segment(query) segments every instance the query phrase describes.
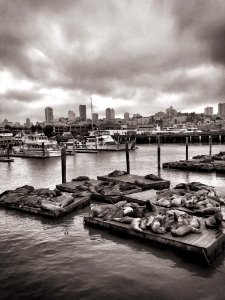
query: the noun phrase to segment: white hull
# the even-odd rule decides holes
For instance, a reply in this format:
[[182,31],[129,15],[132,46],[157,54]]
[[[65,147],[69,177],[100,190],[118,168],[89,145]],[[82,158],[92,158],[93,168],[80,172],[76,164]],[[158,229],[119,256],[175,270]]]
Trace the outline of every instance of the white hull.
[[38,158],[54,157],[58,157],[61,156],[61,151],[59,150],[48,150],[43,153],[43,151],[35,150],[19,150],[21,151],[16,151],[11,154],[11,156],[25,157]]

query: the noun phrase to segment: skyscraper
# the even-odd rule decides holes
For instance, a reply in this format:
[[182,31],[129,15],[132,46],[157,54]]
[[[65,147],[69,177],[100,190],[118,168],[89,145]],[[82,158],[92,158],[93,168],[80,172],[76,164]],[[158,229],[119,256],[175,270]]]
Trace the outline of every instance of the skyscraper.
[[86,118],[86,105],[80,105],[79,108],[80,117],[82,120],[86,120],[87,116]]
[[26,118],[26,127],[29,127],[27,128],[31,127],[31,125],[30,118]]
[[126,112],[124,114],[124,120],[127,121],[129,120],[129,114],[130,113]]
[[204,114],[208,116],[212,116],[213,114],[213,107],[207,107],[205,108],[204,109]]
[[50,107],[46,107],[45,110],[45,119],[46,123],[52,123],[54,119],[53,114],[53,109]]
[[96,113],[92,113],[92,119],[93,123],[96,123],[98,120],[98,114]]
[[113,108],[107,108],[106,111],[106,120],[111,121],[109,120],[114,120],[115,118],[115,112]]
[[225,116],[225,103],[219,103],[218,106],[218,114],[224,116]]
[[68,113],[68,120],[71,121],[75,121],[75,113],[73,111],[69,110]]

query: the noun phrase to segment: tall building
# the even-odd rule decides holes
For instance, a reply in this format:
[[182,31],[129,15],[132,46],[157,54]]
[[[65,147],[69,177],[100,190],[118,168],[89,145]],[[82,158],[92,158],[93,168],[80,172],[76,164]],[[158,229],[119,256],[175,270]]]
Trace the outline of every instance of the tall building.
[[114,120],[115,118],[115,112],[113,108],[111,108],[111,119]]
[[53,114],[53,109],[50,107],[46,107],[45,110],[45,119],[46,123],[52,123],[54,119]]
[[129,114],[130,113],[126,112],[124,114],[124,120],[127,121],[129,120]]
[[80,117],[82,120],[86,120],[87,116],[86,118],[86,105],[80,105],[79,108]]
[[107,108],[106,111],[106,120],[108,121],[116,119],[115,118],[115,112],[113,108]]
[[96,113],[92,113],[92,119],[93,123],[96,123],[98,120],[98,114]]
[[213,107],[207,107],[205,108],[204,109],[204,114],[208,116],[212,116],[213,114]]
[[73,111],[69,110],[68,113],[68,120],[71,121],[75,121],[75,113]]
[[220,115],[225,116],[225,103],[219,103],[218,106],[218,115]]
[[169,117],[173,117],[177,115],[177,111],[172,107],[174,106],[170,106],[170,107],[166,109],[166,115]]
[[26,127],[29,127],[27,128],[31,127],[31,125],[30,118],[26,118]]

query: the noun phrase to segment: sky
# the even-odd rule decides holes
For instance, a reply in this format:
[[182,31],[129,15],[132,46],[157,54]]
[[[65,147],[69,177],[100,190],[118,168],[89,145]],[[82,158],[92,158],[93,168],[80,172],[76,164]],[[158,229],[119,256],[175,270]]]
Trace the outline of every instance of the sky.
[[55,118],[68,116],[68,110],[72,110],[79,116],[79,104],[87,104],[87,116],[91,116],[90,101],[92,97],[93,109],[101,117],[105,117],[105,109],[112,106],[115,110],[116,117],[123,117],[124,112],[139,113],[143,116],[150,116],[159,111],[165,111],[171,104],[177,111],[202,113],[205,106],[213,106],[216,114],[219,101],[225,103],[225,0],[219,0],[90,0],[0,0],[0,122],[4,120],[25,122],[27,116],[33,121],[44,121],[44,108],[48,106],[53,108]]

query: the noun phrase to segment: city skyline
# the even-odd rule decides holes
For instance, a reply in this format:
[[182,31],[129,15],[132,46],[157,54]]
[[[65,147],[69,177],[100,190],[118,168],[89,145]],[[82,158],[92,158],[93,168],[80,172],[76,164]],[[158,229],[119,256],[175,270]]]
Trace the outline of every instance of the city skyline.
[[224,47],[224,30],[225,2],[221,0],[169,1],[121,1],[117,0],[101,1],[53,1],[48,0],[32,1],[22,0],[23,6],[16,1],[2,1],[0,5],[1,12],[0,41],[0,119],[5,119],[23,121],[28,117],[32,120],[43,122],[43,107],[53,107],[55,119],[67,115],[68,110],[73,110],[78,114],[80,104],[87,105],[87,117],[91,117],[90,104],[90,96],[93,100],[93,112],[99,114],[99,118],[104,117],[106,107],[114,107],[117,117],[123,117],[124,112],[137,113],[144,115],[152,115],[172,105],[181,112],[204,112],[204,107],[211,107],[217,112],[217,104],[224,101],[225,60]]

